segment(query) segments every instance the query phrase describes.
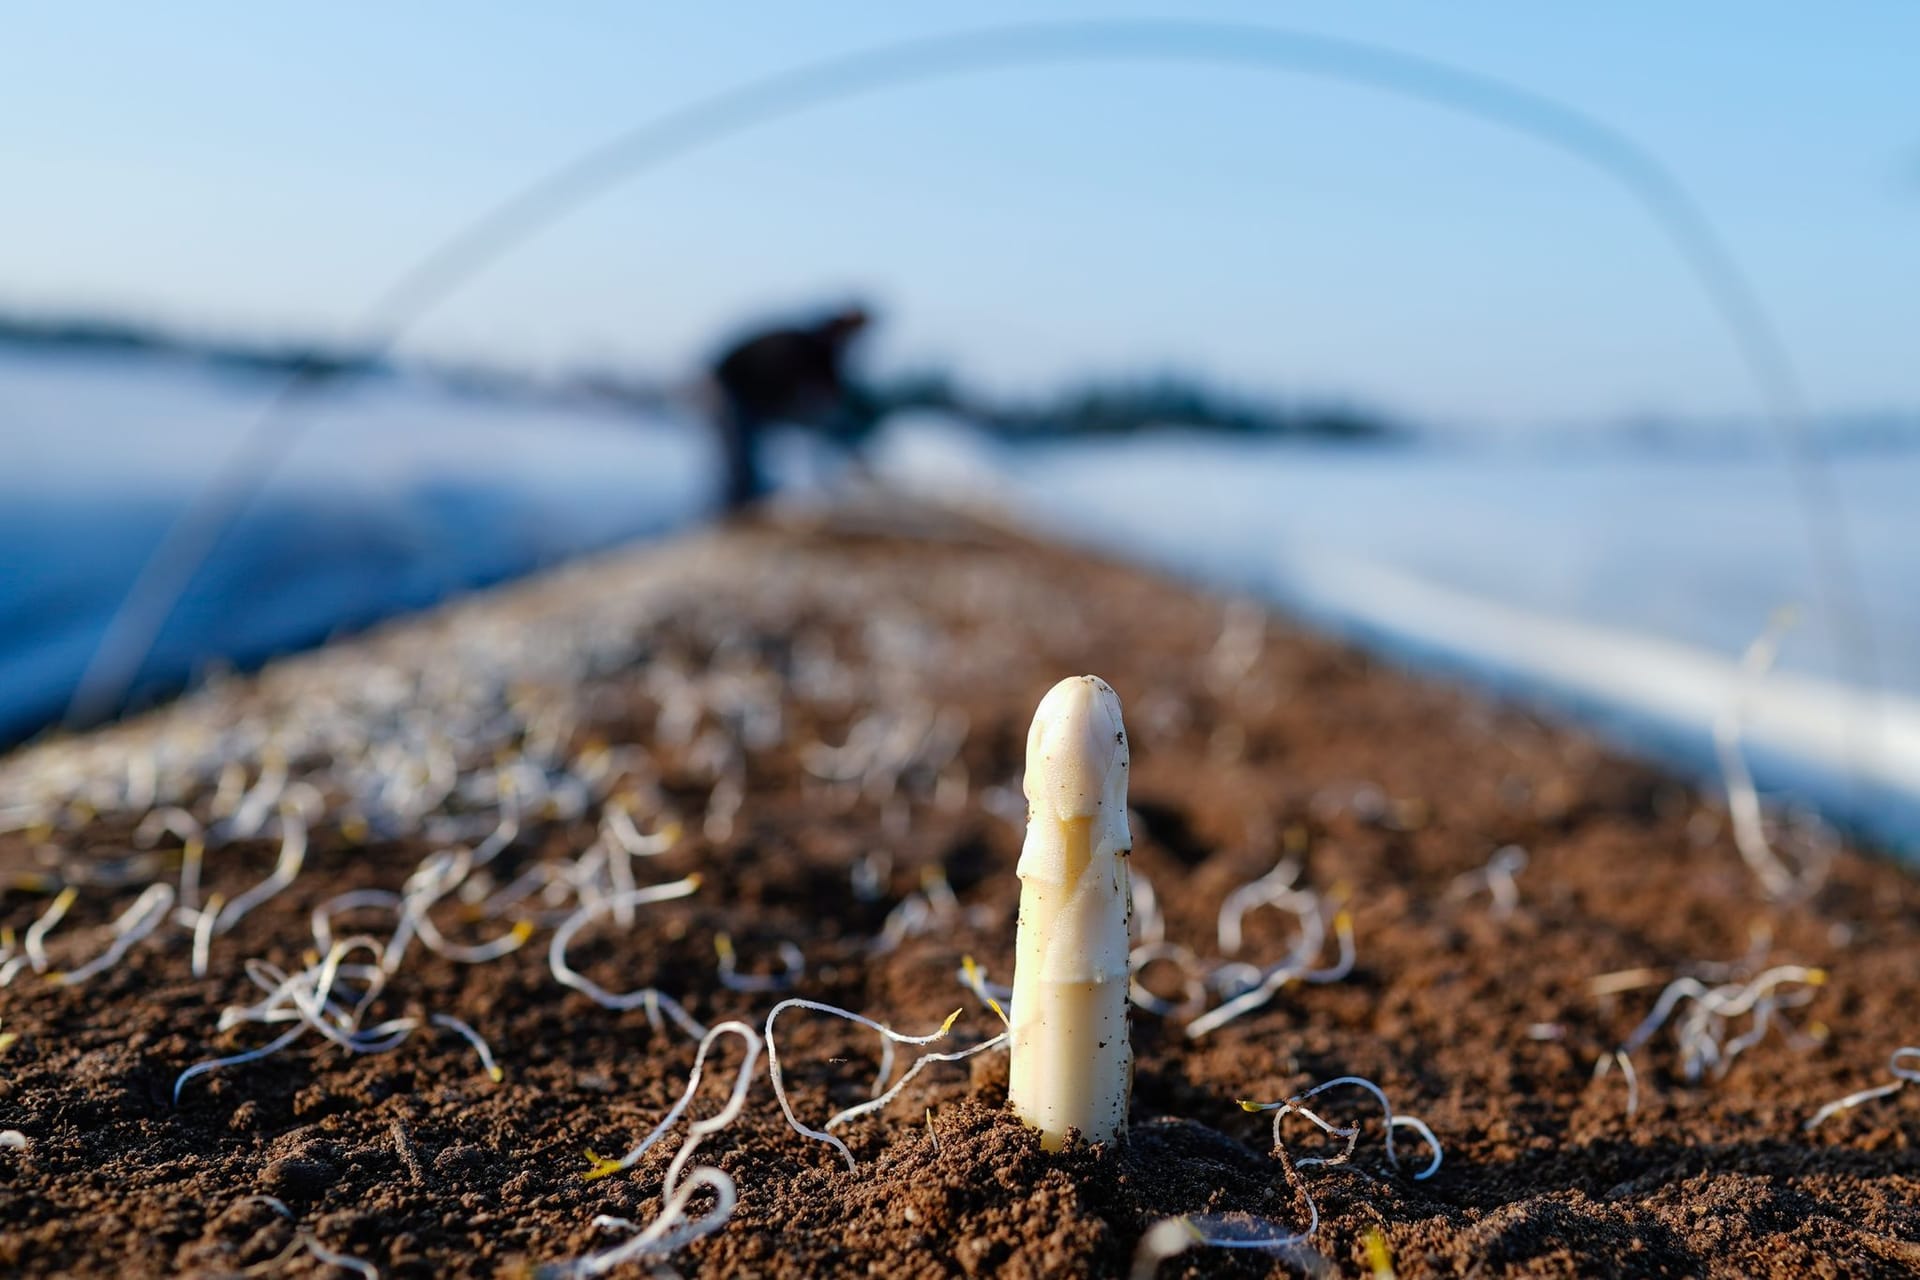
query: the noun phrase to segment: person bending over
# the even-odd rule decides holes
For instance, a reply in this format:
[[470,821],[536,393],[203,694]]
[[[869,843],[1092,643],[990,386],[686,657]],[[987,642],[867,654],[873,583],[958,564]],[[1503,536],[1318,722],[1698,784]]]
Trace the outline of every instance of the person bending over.
[[871,324],[868,312],[853,305],[808,326],[768,329],[749,335],[728,349],[712,366],[712,379],[717,388],[716,426],[721,445],[725,474],[723,499],[726,510],[735,511],[763,497],[769,491],[760,456],[765,435],[774,424],[790,424],[809,428],[849,449],[856,448],[873,427],[875,418],[863,395],[847,381],[846,368],[853,341]]

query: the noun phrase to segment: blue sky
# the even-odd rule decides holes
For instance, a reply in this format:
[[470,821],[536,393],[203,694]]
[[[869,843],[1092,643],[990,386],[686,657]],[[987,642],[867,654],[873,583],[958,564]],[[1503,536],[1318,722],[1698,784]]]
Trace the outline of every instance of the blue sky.
[[[890,365],[940,360],[1008,388],[1082,372],[1178,366],[1263,390],[1354,395],[1432,421],[1526,426],[1650,412],[1744,414],[1755,401],[1724,333],[1645,216],[1607,180],[1533,141],[1372,90],[1236,68],[1112,64],[994,72],[888,92],[770,125],[645,176],[554,229],[464,290],[410,339],[413,350],[545,365],[587,358],[681,369],[745,315],[856,291],[878,299],[887,320],[876,355]],[[1117,16],[1167,11],[1140,5],[656,4],[13,5],[0,10],[0,304],[125,312],[208,329],[342,336],[383,284],[476,211],[575,152],[688,100],[809,59],[882,41],[1031,16]],[[1720,229],[1777,318],[1818,410],[1920,405],[1920,6],[1795,6],[1749,2],[1687,5],[1193,4],[1184,14],[1259,21],[1385,44],[1548,93],[1641,141],[1678,173]]]

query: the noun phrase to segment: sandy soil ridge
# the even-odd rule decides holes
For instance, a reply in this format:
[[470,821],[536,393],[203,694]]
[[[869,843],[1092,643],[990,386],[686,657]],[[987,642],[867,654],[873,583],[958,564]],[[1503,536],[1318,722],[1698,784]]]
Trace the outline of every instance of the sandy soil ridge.
[[[1237,604],[958,518],[892,509],[754,524],[597,561],[285,662],[106,733],[40,745],[0,763],[0,963],[1,1127],[0,1271],[28,1275],[224,1274],[286,1255],[284,1274],[332,1274],[331,1253],[401,1276],[504,1275],[620,1242],[594,1215],[653,1221],[684,1122],[620,1174],[596,1178],[586,1150],[619,1155],[654,1127],[684,1091],[697,1042],[677,1021],[762,1025],[783,995],[826,1001],[920,1034],[962,1008],[945,1048],[966,1048],[1001,1029],[958,974],[970,955],[996,984],[1011,976],[1022,738],[1036,699],[1061,675],[1097,671],[1121,694],[1132,740],[1135,874],[1152,886],[1167,950],[1139,976],[1164,1003],[1219,1007],[1234,989],[1224,961],[1271,973],[1320,929],[1312,965],[1331,969],[1350,925],[1354,962],[1337,980],[1281,982],[1262,1005],[1195,1036],[1191,1009],[1134,1012],[1137,1074],[1129,1143],[1048,1155],[1004,1113],[1004,1056],[929,1067],[889,1106],[836,1128],[858,1165],[788,1127],[759,1063],[741,1115],[699,1147],[739,1188],[731,1220],[671,1256],[688,1275],[1125,1276],[1150,1223],[1186,1213],[1319,1229],[1291,1255],[1190,1250],[1157,1274],[1526,1275],[1908,1275],[1920,1270],[1920,1088],[1806,1125],[1834,1097],[1889,1081],[1888,1055],[1919,1038],[1920,884],[1899,868],[1838,847],[1822,884],[1791,906],[1768,899],[1737,853],[1723,806],[1533,716],[1415,680]],[[270,1005],[275,977],[311,973],[330,936],[392,939],[403,903],[417,900],[438,941],[402,944],[382,978],[340,978],[329,1020],[372,989],[362,1023],[407,1030],[389,1051],[352,1053],[312,1031],[260,1061],[177,1080],[192,1064],[261,1047],[299,1021],[220,1023],[222,1008]],[[861,1027],[792,1010],[778,1024],[780,1058],[795,1111],[811,1125],[869,1096],[881,1043]],[[1377,1106],[1356,1092],[1315,1100],[1330,1121],[1361,1126],[1349,1164],[1301,1164],[1343,1146],[1294,1117],[1281,1134],[1237,1100],[1280,1100],[1344,1074],[1367,1076],[1440,1138],[1441,1170],[1407,1129],[1391,1164]],[[595,901],[564,950],[567,965],[604,993],[653,988],[666,998],[615,1010],[555,976],[553,934]],[[718,1041],[690,1115],[720,1111],[743,1057],[739,1038]],[[1221,933],[1222,903],[1290,857],[1298,868],[1244,916],[1237,949]],[[1685,999],[1641,1044],[1633,1036],[1672,980],[1689,975],[1720,1004]],[[136,926],[149,888],[153,929],[84,981],[60,984]],[[697,890],[616,910],[619,894],[692,876]],[[1629,1045],[1636,1109],[1621,1069],[1595,1080],[1595,1060]],[[498,1061],[498,1083],[469,1039],[439,1017],[470,1027]]]

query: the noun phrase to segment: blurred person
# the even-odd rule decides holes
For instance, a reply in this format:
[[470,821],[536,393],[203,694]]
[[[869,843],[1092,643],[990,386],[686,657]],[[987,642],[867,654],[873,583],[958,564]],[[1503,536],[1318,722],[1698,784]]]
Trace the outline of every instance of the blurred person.
[[726,511],[736,511],[765,496],[769,488],[761,458],[765,436],[777,424],[806,428],[855,455],[877,422],[872,402],[846,375],[851,347],[872,322],[868,310],[856,304],[841,309],[808,326],[765,329],[748,335],[727,349],[712,366],[711,377],[717,393],[713,411],[725,469],[723,500]]

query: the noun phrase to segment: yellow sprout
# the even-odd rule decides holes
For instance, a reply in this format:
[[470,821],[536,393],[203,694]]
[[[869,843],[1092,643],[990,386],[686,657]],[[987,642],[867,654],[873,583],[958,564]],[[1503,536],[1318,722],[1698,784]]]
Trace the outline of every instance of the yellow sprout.
[[1373,1280],[1394,1280],[1395,1271],[1390,1250],[1382,1233],[1376,1228],[1369,1228],[1363,1237],[1363,1245]]
[[592,1165],[591,1169],[582,1175],[584,1181],[595,1181],[623,1171],[625,1167],[619,1160],[601,1156],[588,1148],[584,1154]]
[[1000,1020],[1004,1025],[1009,1025],[1008,1016],[1000,1002],[985,990],[984,977],[975,959],[970,954],[962,956],[962,964],[967,986],[982,998],[989,1008]]

